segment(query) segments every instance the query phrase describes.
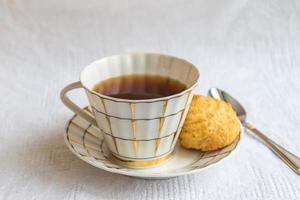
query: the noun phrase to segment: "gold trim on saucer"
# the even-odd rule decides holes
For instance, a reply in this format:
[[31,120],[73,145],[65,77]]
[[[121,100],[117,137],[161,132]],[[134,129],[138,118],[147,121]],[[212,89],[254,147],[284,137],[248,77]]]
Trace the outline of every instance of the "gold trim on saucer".
[[128,160],[124,160],[117,157],[112,154],[112,158],[119,164],[123,166],[130,167],[149,167],[157,165],[165,161],[166,161],[171,158],[172,154],[173,153],[171,153],[156,159],[148,160],[136,161]]

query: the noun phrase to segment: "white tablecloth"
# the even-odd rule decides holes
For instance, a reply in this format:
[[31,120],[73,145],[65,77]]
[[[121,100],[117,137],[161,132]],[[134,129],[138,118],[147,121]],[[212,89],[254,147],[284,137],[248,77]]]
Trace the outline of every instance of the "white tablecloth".
[[[275,140],[300,156],[300,11],[300,2],[295,0],[209,0],[186,1],[182,0],[149,1],[133,0],[127,1],[105,0],[50,0],[46,1],[30,0],[1,0],[0,5],[0,149],[0,199],[44,199],[73,199],[225,199],[300,199],[300,177],[293,172],[256,139],[246,134],[239,150],[230,158],[219,165],[197,174],[164,180],[150,181],[112,174],[93,167],[76,158],[67,148],[63,140],[65,123],[72,114],[61,102],[59,98],[60,89],[70,82],[77,81],[81,70],[86,65],[99,58],[118,53],[143,51],[164,53],[186,58],[199,67],[201,74],[201,81],[197,92],[205,94],[210,87],[217,86],[229,91],[245,105],[249,114],[249,120]],[[73,95],[83,105],[87,102],[81,90]]]

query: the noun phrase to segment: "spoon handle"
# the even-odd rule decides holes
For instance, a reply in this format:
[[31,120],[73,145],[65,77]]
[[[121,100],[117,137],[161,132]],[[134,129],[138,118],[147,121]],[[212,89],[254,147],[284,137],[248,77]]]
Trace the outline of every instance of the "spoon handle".
[[300,158],[293,154],[274,142],[261,132],[252,125],[249,123],[244,123],[243,125],[261,139],[262,139],[269,148],[274,153],[282,160],[292,169],[299,175],[300,175]]

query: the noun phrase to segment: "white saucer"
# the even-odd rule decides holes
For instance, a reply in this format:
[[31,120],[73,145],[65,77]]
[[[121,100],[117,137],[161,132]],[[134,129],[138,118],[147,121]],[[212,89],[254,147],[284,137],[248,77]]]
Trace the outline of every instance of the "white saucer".
[[243,133],[243,128],[241,125],[241,132],[238,138],[230,145],[220,150],[208,152],[204,152],[184,149],[177,143],[175,150],[171,158],[167,161],[158,166],[152,168],[144,169],[127,168],[119,165],[112,159],[108,150],[103,140],[103,136],[98,128],[93,126],[82,118],[76,115],[74,115],[69,121],[66,128],[65,139],[66,144],[74,154],[82,160],[96,167],[109,172],[130,176],[151,179],[159,179],[179,176],[198,172],[216,164],[230,155],[237,147],[241,140]]

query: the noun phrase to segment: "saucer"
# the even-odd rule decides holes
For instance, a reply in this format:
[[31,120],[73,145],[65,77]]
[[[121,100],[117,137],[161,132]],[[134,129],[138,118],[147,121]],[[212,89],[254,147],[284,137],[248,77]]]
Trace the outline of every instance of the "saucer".
[[151,179],[158,179],[174,177],[189,174],[196,173],[201,171],[218,163],[228,157],[239,146],[243,133],[243,128],[241,125],[241,132],[232,144],[216,151],[204,152],[193,150],[189,150],[182,148],[178,142],[177,143],[174,151],[170,159],[155,167],[145,169],[127,168],[120,165],[114,160],[104,142],[102,134],[99,129],[77,115],[74,115],[67,124],[65,135],[64,133],[65,142],[71,151],[80,159],[96,167],[109,172],[135,177]]

